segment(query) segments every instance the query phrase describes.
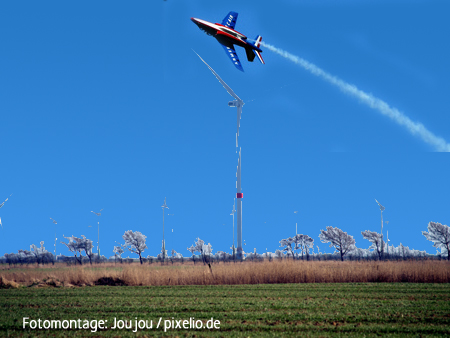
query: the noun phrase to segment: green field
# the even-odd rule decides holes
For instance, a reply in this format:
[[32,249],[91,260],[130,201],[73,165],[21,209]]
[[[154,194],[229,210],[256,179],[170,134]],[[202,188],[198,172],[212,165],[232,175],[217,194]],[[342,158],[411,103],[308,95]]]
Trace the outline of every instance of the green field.
[[[223,286],[169,286],[153,287],[107,286],[64,288],[25,288],[0,290],[0,336],[121,336],[210,337],[291,337],[364,336],[368,337],[385,336],[397,337],[450,336],[450,284],[444,284],[380,283],[360,284],[345,283],[341,284],[270,284]],[[107,328],[93,333],[88,329],[61,329],[35,330],[22,328],[24,316],[34,320],[80,320],[107,320]],[[205,323],[212,318],[220,323],[220,329],[171,329],[164,332],[164,320],[188,320],[192,317]],[[135,318],[154,322],[152,329],[140,329],[133,334]],[[120,320],[132,320],[132,329],[112,329],[113,319]],[[156,328],[161,317],[160,327]]]

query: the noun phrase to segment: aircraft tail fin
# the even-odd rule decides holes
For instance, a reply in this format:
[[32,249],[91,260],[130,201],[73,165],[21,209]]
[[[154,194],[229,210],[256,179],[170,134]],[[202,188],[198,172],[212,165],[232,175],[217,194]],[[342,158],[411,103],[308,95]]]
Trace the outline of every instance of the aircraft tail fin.
[[258,48],[259,50],[254,50],[254,52],[258,57],[258,58],[262,64],[266,64],[265,63],[260,53],[260,47],[262,38],[260,35],[258,35],[255,40],[254,46]]
[[262,37],[259,35],[258,35],[255,40],[255,44],[254,45],[259,48],[261,44]]

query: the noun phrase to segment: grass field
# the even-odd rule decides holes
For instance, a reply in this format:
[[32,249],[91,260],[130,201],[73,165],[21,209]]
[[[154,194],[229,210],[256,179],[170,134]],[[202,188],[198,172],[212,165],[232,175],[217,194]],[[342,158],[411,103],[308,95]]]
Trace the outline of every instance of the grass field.
[[[316,283],[312,284],[268,284],[246,285],[182,286],[105,286],[66,288],[34,288],[0,289],[0,336],[78,336],[128,336],[187,337],[342,337],[376,337],[380,336],[401,337],[450,337],[450,285],[446,283],[435,284],[407,283]],[[106,320],[109,328],[92,333],[89,329],[55,330],[34,330],[22,328],[24,316],[34,320]],[[205,323],[212,318],[220,322],[220,329],[171,329],[164,332],[164,320],[188,320],[192,317]],[[153,329],[139,329],[133,334],[135,318],[139,320],[153,320]],[[111,329],[114,320],[132,320],[132,329]],[[160,328],[155,328],[160,317],[161,321]]]

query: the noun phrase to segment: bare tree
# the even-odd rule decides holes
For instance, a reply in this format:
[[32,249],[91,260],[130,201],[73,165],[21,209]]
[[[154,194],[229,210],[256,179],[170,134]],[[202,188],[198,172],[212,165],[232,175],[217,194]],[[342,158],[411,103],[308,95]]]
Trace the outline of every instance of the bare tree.
[[14,253],[10,253],[12,254],[5,253],[4,256],[5,259],[7,264],[10,266],[12,265],[10,264],[15,264],[16,260],[16,256],[18,256]]
[[443,249],[444,252],[447,251],[447,258],[450,262],[450,228],[449,226],[434,222],[429,222],[428,227],[428,232],[422,230],[422,234],[426,237],[426,239],[433,242],[434,247]]
[[283,257],[283,252],[281,250],[277,249],[274,254],[274,257],[280,259],[284,258]]
[[16,255],[16,261],[18,261],[22,266],[25,262],[27,265],[30,261],[30,257],[31,259],[33,256],[33,254],[29,251],[20,249],[19,248],[17,256],[16,254],[12,254],[12,255]]
[[298,234],[297,235],[293,237],[293,243],[295,243],[295,245],[294,249],[297,250],[301,250],[302,258],[303,261],[304,254],[306,255],[308,260],[308,258],[310,249],[313,249],[314,244],[314,240],[310,237],[308,235]]
[[383,242],[383,238],[381,234],[367,230],[362,232],[361,231],[362,236],[366,239],[372,243],[372,245],[368,248],[376,250],[379,260],[382,260],[383,256],[383,247],[384,243]]
[[43,245],[44,245],[44,241],[41,241],[40,244],[42,246],[38,247],[33,244],[30,247],[30,251],[28,252],[24,251],[24,252],[29,254],[29,255],[34,257],[37,263],[38,264],[42,263],[46,253],[48,253],[48,252]]
[[[211,257],[213,249],[211,244],[209,242],[208,244],[204,244],[202,248],[203,255],[205,259],[205,263],[206,261],[208,264],[211,259]],[[205,258],[209,257],[208,258],[208,259]]]
[[[89,239],[88,239],[83,235],[82,234],[82,238],[77,238],[76,240],[81,250],[85,251],[86,255],[89,259],[90,264],[92,265],[92,256],[94,255],[92,251],[93,247],[93,241]],[[99,259],[101,258],[99,257],[98,257]]]
[[113,251],[115,255],[115,260],[118,256],[119,258],[121,263],[122,263],[122,259],[121,255],[122,255],[124,251],[122,247],[120,246],[114,246],[114,247]]
[[191,252],[192,256],[192,258],[195,266],[195,253],[196,249],[194,245],[191,245],[191,247],[186,249]]
[[[83,249],[84,248],[80,247],[79,242],[80,239],[72,235],[73,236],[69,237],[62,236],[70,241],[67,243],[61,241],[62,244],[66,245],[66,246],[69,250],[69,251],[73,252],[76,260],[81,266],[82,264],[82,253]],[[79,254],[79,258],[78,256],[77,254]]]
[[61,242],[62,244],[66,245],[69,250],[70,251],[74,253],[76,259],[80,264],[81,266],[83,258],[82,253],[84,251],[89,260],[90,264],[92,264],[92,258],[94,255],[92,251],[93,247],[93,241],[89,239],[88,239],[83,235],[79,238],[74,236],[68,237],[63,237],[69,240],[69,243]]
[[181,260],[183,258],[182,254],[178,253],[173,249],[172,248],[171,255],[170,259],[172,264],[177,260]]
[[218,251],[214,256],[216,260],[225,262],[233,259],[233,255],[226,252],[220,251]]
[[[212,252],[212,247],[210,243],[207,244],[206,245],[204,241],[199,238],[198,238],[196,243],[195,244],[196,251],[199,252],[202,258],[202,260],[204,264],[209,263],[209,259]],[[207,258],[208,256],[208,260]]]
[[289,258],[289,256],[290,254],[293,258],[294,256],[292,245],[294,243],[294,239],[290,237],[286,239],[282,239],[280,242],[280,247],[284,247],[283,252],[284,250]]
[[124,247],[128,247],[127,248],[130,252],[135,253],[139,255],[140,263],[143,264],[142,255],[141,255],[144,250],[148,248],[147,247],[145,243],[146,241],[146,236],[142,234],[142,233],[138,231],[134,232],[131,230],[127,230],[122,237],[123,238],[125,242]]
[[330,243],[330,247],[335,247],[335,250],[340,253],[341,261],[345,260],[344,259],[344,255],[351,251],[355,249],[355,241],[353,237],[349,235],[345,232],[338,228],[334,228],[330,226],[328,226],[326,231],[322,230],[319,236],[322,243]]
[[199,238],[197,238],[197,240],[194,245],[187,249],[193,253],[198,251],[200,255],[204,264],[209,263],[209,260],[213,250],[211,244],[209,243],[206,245],[204,241]]

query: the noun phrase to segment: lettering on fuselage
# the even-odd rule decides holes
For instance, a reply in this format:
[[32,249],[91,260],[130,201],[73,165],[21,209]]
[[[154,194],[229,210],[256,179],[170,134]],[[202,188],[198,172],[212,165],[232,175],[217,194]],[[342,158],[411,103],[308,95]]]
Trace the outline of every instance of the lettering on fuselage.
[[239,63],[237,59],[237,55],[235,55],[235,51],[228,47],[226,47],[229,54],[231,58],[235,65],[239,65]]

